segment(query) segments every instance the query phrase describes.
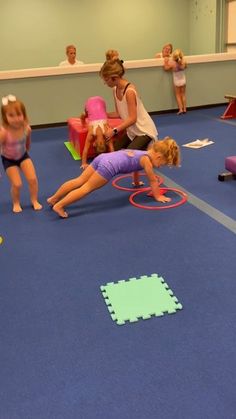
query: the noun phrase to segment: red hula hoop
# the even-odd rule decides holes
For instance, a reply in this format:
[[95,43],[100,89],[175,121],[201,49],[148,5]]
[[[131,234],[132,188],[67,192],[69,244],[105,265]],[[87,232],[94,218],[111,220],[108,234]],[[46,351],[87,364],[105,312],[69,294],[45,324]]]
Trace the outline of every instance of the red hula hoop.
[[129,200],[130,203],[134,206],[142,209],[153,210],[161,210],[178,207],[179,206],[183,204],[187,201],[188,197],[183,191],[177,189],[171,188],[161,188],[162,193],[164,193],[170,191],[176,192],[181,198],[177,203],[171,204],[167,204],[163,203],[161,207],[156,206],[152,206],[139,204],[135,202],[134,198],[142,193],[147,191],[151,191],[151,188],[146,188],[146,190],[142,190],[137,191],[130,195]]
[[[112,181],[112,186],[120,190],[133,192],[134,190],[137,191],[144,191],[148,189],[150,189],[150,187],[148,186],[135,187],[135,186],[128,188],[130,187],[123,187],[118,185],[117,182],[118,182],[123,179],[130,177],[132,177],[132,174],[127,174],[119,176]],[[164,180],[160,176],[156,175],[157,181],[158,181],[158,185],[162,184]],[[146,174],[142,172],[141,174],[140,172],[140,176],[146,176]]]

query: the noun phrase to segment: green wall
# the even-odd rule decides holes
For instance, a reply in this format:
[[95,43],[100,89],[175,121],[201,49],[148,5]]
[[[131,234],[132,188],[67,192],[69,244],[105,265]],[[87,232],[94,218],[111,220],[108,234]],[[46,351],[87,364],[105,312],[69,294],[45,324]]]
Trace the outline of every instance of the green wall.
[[[102,95],[107,102],[109,111],[114,109],[112,94],[112,90],[104,85],[97,72],[92,73],[76,74],[58,76],[42,77],[0,81],[0,96],[10,93],[17,95],[25,104],[27,108],[31,124],[36,125],[64,122],[70,117],[78,116],[84,108],[84,102],[89,96]],[[211,62],[193,64],[189,64],[186,71],[187,75],[187,103],[189,107],[220,103],[225,102],[224,95],[227,93],[232,93],[235,85],[236,64],[236,60],[227,61]],[[131,81],[135,83],[147,109],[150,113],[162,110],[175,109],[176,105],[175,99],[173,94],[172,77],[170,73],[163,71],[162,67],[150,67],[148,68],[142,68],[130,69],[126,71],[126,77]]]
[[189,3],[189,50],[191,51],[191,55],[200,54],[208,54],[216,51],[217,22],[216,20],[217,16],[217,0],[190,0]]
[[[85,100],[90,96],[101,95],[107,100],[108,107],[113,108],[111,90],[104,85],[96,72],[55,76],[1,80],[1,71],[13,69],[45,67],[56,66],[64,57],[64,48],[66,44],[73,43],[77,46],[79,57],[86,63],[103,63],[104,53],[109,47],[120,50],[120,55],[125,61],[152,58],[156,52],[161,50],[162,44],[173,41],[174,47],[182,48],[186,55],[209,53],[215,52],[217,41],[219,45],[219,26],[222,22],[223,11],[226,0],[145,0],[122,0],[118,2],[113,0],[15,0],[8,1],[0,0],[1,23],[0,28],[0,57],[0,97],[9,93],[15,94],[25,102],[32,125],[56,123],[66,121],[69,117],[79,115],[83,108]],[[224,102],[224,94],[231,91],[235,85],[236,61],[222,61],[202,64],[189,64],[187,71],[187,92],[188,106],[198,106]],[[136,84],[148,111],[158,111],[176,108],[172,87],[171,74],[164,72],[162,67],[158,67],[128,69],[126,76]]]
[[175,48],[181,48],[186,55],[215,52],[216,12],[216,0],[108,0],[0,0],[0,58],[0,70],[46,67],[57,66],[65,57],[65,46],[72,43],[77,46],[78,58],[87,63],[104,62],[104,51],[110,48],[118,49],[121,57],[125,60],[152,58],[166,42],[172,42]]

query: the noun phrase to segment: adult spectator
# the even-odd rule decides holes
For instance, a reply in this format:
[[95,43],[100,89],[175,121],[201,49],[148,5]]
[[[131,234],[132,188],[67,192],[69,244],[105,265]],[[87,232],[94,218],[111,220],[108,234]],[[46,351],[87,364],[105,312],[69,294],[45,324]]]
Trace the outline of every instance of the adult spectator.
[[76,59],[76,47],[73,45],[68,45],[66,48],[66,50],[67,60],[60,62],[59,66],[66,67],[82,65],[84,65],[84,62]]

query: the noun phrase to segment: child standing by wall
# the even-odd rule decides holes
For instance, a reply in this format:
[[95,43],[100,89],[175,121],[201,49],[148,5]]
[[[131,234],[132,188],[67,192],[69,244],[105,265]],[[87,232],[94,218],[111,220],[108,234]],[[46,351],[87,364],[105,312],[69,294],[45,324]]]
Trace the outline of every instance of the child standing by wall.
[[80,117],[84,124],[87,117],[88,119],[88,133],[85,142],[85,144],[82,155],[82,163],[81,168],[85,169],[88,166],[87,161],[87,157],[90,146],[94,144],[97,154],[103,153],[107,151],[114,151],[112,139],[106,142],[105,137],[105,132],[108,128],[107,114],[106,109],[106,105],[105,100],[99,96],[95,96],[88,99],[85,104],[85,109],[84,113]]
[[11,185],[11,194],[13,205],[13,212],[18,213],[22,211],[22,208],[20,202],[20,190],[22,186],[20,171],[22,171],[28,183],[29,187],[31,204],[35,210],[39,210],[43,207],[38,201],[38,181],[33,163],[28,153],[31,141],[31,129],[28,124],[28,120],[24,104],[13,95],[9,95],[2,98],[1,114],[2,118],[2,125],[0,128],[0,138],[1,156],[3,165]]
[[186,113],[186,80],[185,69],[187,66],[186,62],[184,58],[183,53],[180,49],[176,49],[173,53],[171,61],[168,57],[164,59],[164,70],[171,70],[173,75],[173,80],[174,88],[176,99],[178,106],[178,115]]
[[105,185],[115,176],[121,173],[128,173],[140,170],[144,170],[149,180],[153,196],[156,201],[163,202],[169,202],[171,199],[161,194],[153,167],[159,167],[163,165],[170,165],[179,166],[180,154],[179,147],[173,139],[167,137],[162,140],[154,142],[147,151],[135,150],[122,150],[106,154],[102,154],[95,158],[93,161],[79,177],[66,182],[57,190],[55,194],[48,198],[47,202],[52,206],[54,211],[62,218],[67,218],[68,214],[65,210],[66,207],[79,200],[93,191],[100,188]]

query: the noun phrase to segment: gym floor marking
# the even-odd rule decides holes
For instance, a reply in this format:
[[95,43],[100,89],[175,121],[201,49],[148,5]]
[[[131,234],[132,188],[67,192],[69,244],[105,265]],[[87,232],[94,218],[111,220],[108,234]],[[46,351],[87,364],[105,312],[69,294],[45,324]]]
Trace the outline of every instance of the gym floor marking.
[[[149,205],[139,204],[139,203],[135,201],[135,197],[138,196],[142,195],[144,193],[149,196],[153,196],[151,190],[151,188],[146,188],[146,190],[139,190],[130,195],[129,200],[130,203],[134,206],[142,209],[153,210],[161,210],[178,207],[179,206],[186,202],[188,198],[186,194],[183,191],[171,188],[161,187],[160,189],[160,193],[165,195],[169,192],[173,192],[182,199],[175,203],[157,203],[160,205]],[[155,200],[153,201],[157,204]]]
[[[188,195],[188,202],[219,223],[235,234],[236,234],[236,221],[231,218],[215,208],[208,204],[204,201],[198,198],[182,187],[174,182],[169,178],[165,176],[165,183],[168,187],[173,188],[180,189]],[[157,174],[161,175],[161,174],[157,172]]]
[[[135,190],[138,191],[145,191],[149,186],[149,181],[145,186],[145,182],[141,187],[134,187],[136,186],[128,187],[119,185],[119,181],[124,179],[128,179],[133,178],[133,174],[125,174],[115,178],[112,182],[112,186],[120,190],[127,191],[135,192]],[[156,175],[158,183],[158,185],[161,185],[163,182],[164,181],[162,177],[157,175]],[[144,172],[140,172],[139,174],[139,178],[141,177],[145,177],[146,179],[146,175]]]

